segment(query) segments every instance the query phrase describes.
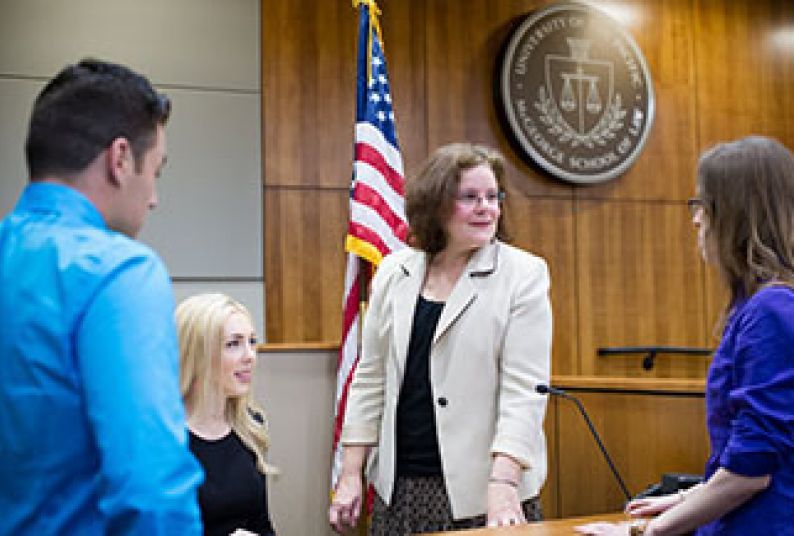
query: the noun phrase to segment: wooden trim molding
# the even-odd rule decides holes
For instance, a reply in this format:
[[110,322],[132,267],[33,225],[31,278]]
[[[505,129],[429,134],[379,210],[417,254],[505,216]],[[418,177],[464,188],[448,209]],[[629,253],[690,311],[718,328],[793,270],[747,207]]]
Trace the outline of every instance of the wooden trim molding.
[[[575,391],[587,391],[641,393],[651,394],[655,392],[670,394],[675,393],[691,395],[703,395],[705,388],[705,379],[699,378],[651,378],[553,375],[550,383],[555,387]],[[339,350],[339,343],[334,341],[290,343],[265,343],[257,346],[257,352],[262,353],[328,352],[335,352]]]
[[332,342],[327,341],[323,342],[289,343],[265,343],[257,345],[257,352],[262,353],[291,352],[319,352],[338,351],[340,346],[338,342]]
[[646,378],[624,377],[574,376],[552,376],[552,386],[577,391],[600,391],[650,393],[655,392],[703,395],[705,388],[705,379],[699,378]]

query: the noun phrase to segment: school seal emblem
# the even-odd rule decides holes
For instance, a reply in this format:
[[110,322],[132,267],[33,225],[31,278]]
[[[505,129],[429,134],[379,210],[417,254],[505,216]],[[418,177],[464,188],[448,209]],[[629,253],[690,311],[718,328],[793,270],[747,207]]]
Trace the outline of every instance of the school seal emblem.
[[582,4],[555,4],[530,14],[509,37],[501,64],[499,86],[499,103],[510,133],[520,148],[532,161],[557,178],[576,183],[597,183],[616,178],[630,166],[641,152],[652,125],[654,113],[654,96],[651,78],[645,60],[633,39],[617,22],[598,9]]

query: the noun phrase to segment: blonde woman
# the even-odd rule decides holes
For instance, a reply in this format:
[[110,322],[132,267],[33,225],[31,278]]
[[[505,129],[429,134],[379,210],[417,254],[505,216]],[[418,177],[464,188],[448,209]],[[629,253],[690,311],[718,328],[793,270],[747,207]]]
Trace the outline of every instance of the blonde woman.
[[269,443],[264,414],[249,395],[256,359],[256,338],[250,314],[243,305],[223,294],[200,294],[180,302],[176,312],[180,351],[180,387],[188,417],[190,448],[203,467],[207,477],[198,492],[205,536],[273,535],[274,531],[268,514],[266,475],[273,471],[264,459]]

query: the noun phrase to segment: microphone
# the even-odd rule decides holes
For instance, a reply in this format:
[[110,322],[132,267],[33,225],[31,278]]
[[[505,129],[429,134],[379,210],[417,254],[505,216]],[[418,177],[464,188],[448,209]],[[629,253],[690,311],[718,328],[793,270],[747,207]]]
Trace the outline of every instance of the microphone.
[[538,384],[535,389],[537,393],[558,396],[573,401],[576,405],[584,419],[588,427],[620,487],[627,501],[632,499],[631,495],[604,445],[593,424],[579,399],[563,390],[548,385]]

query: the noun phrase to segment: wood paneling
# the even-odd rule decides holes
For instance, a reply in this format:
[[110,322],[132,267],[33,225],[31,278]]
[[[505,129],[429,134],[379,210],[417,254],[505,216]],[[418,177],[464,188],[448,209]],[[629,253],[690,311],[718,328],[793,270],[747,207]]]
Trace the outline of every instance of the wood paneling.
[[[679,204],[582,201],[578,203],[576,213],[576,231],[579,331],[581,337],[579,374],[635,376],[644,374],[640,366],[641,355],[596,357],[598,347],[663,345],[680,346],[703,346],[706,341],[701,320],[704,316],[703,275],[689,216],[684,206]],[[688,377],[702,375],[706,359],[699,357],[662,355],[657,358],[657,364],[652,374],[664,377]]]
[[356,20],[355,13],[348,2],[329,2],[264,0],[262,4],[263,147],[264,181],[266,185],[310,185],[316,187],[347,187],[350,179],[352,156],[351,142],[355,115],[355,42]]
[[613,198],[643,200],[685,200],[693,194],[696,156],[696,112],[694,99],[695,79],[692,25],[692,0],[675,0],[663,2],[656,0],[642,0],[625,2],[600,2],[595,5],[608,10],[612,7],[626,14],[620,21],[634,38],[646,59],[653,83],[656,100],[656,112],[652,129],[642,152],[629,170],[622,176],[605,184],[576,190],[579,198]]
[[[635,495],[653,483],[658,482],[664,472],[675,472],[701,474],[707,457],[708,445],[705,429],[704,401],[702,396],[662,394],[630,394],[618,392],[575,393],[582,402],[631,494]],[[556,420],[557,437],[554,443],[558,449],[553,459],[558,466],[556,508],[556,518],[622,510],[625,498],[575,405],[569,401],[554,398],[550,402],[550,412],[547,418]]]
[[[697,73],[697,106],[699,113],[699,148],[703,149],[715,143],[753,134],[764,134],[778,138],[790,147],[794,146],[794,47],[791,40],[791,33],[794,26],[794,2],[769,0],[755,1],[717,2],[710,0],[696,0],[696,16],[693,31],[696,39]],[[715,40],[714,36],[731,36]]]
[[547,2],[504,0],[436,0],[427,3],[427,97],[428,143],[432,148],[455,141],[468,141],[486,144],[501,149],[508,161],[508,174],[523,179],[517,184],[526,195],[570,195],[571,186],[547,177],[522,161],[512,149],[499,123],[494,100],[494,76],[499,55],[504,42],[517,20]]
[[[301,342],[338,341],[341,331],[342,284],[344,271],[343,246],[348,214],[348,190],[352,167],[352,148],[355,114],[357,12],[349,2],[331,2],[263,0],[262,7],[263,49],[263,131],[265,258],[267,340],[273,342]],[[421,3],[381,1],[380,6],[390,16],[381,18],[399,136],[407,174],[413,171],[427,155],[425,91],[425,11]]]
[[[355,114],[357,14],[349,2],[336,1],[332,2],[263,0],[263,79],[264,183],[268,185],[348,188],[352,169],[352,148]],[[425,49],[424,32],[424,10],[419,3],[383,0],[380,7],[389,15],[381,19],[399,137],[407,171],[412,171],[427,155],[424,90]]]
[[265,206],[265,249],[270,253],[265,259],[266,312],[267,316],[267,341],[272,342],[296,341],[307,342],[339,341],[341,329],[341,300],[344,271],[344,254],[342,247],[347,217],[348,197],[346,191],[273,189],[267,191]]
[[[596,358],[598,346],[662,344],[714,347],[712,329],[722,303],[720,282],[700,261],[684,200],[693,193],[697,152],[713,142],[757,132],[775,136],[794,147],[794,52],[775,33],[794,24],[794,3],[769,0],[714,2],[707,0],[618,0],[593,3],[629,15],[620,19],[642,49],[652,74],[657,102],[655,122],[643,154],[624,176],[608,184],[590,187],[571,186],[549,178],[521,160],[503,132],[496,112],[493,87],[496,62],[509,31],[529,12],[549,3],[542,0],[381,0],[382,23],[400,138],[409,175],[437,145],[466,139],[500,148],[508,160],[509,218],[516,245],[546,257],[551,270],[555,322],[554,373],[614,376],[704,377],[707,358],[660,356],[652,374],[639,369],[640,356]],[[350,177],[355,85],[356,14],[348,1],[330,2],[263,0],[263,94],[267,305],[269,342],[338,341],[343,263],[341,244],[347,219],[346,191]]]

